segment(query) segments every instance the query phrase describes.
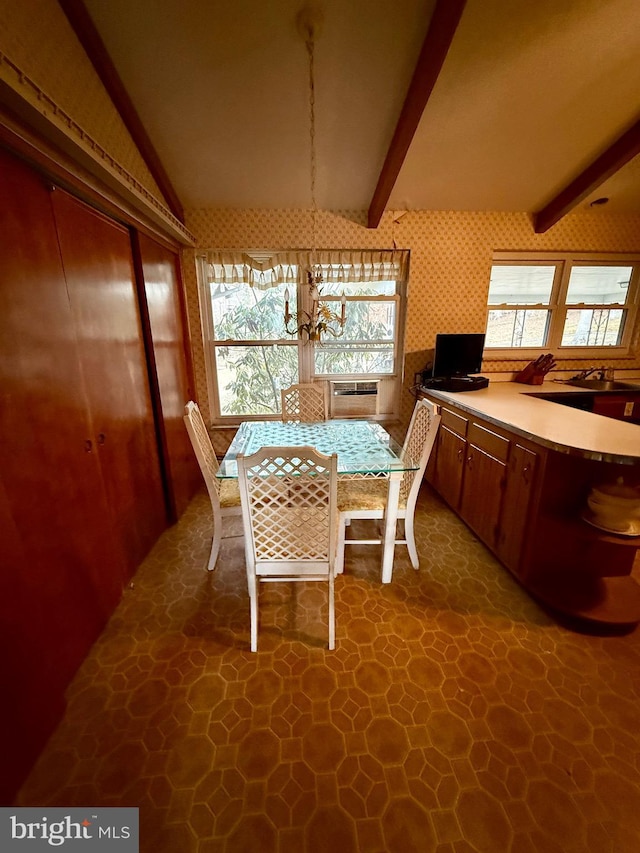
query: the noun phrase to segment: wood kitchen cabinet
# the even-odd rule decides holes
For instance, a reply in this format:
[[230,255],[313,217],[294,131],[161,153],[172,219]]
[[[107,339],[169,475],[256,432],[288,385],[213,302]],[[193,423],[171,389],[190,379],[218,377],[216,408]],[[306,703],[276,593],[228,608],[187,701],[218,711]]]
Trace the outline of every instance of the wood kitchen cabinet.
[[472,421],[469,426],[460,507],[460,515],[488,547],[495,551],[502,524],[501,511],[506,480],[507,464],[510,443],[508,439],[476,421]]
[[528,529],[532,524],[532,499],[537,481],[539,464],[541,465],[540,453],[524,446],[516,440],[511,443],[504,491],[500,527],[496,543],[496,554],[505,565],[518,576],[522,577],[524,568],[523,547]]
[[427,476],[432,485],[487,546],[516,574],[521,574],[521,557],[528,532],[527,518],[539,466],[539,454],[534,448],[494,426],[447,406],[440,405],[442,418],[435,450],[435,459]]
[[445,407],[441,407],[441,422],[437,438],[436,452],[434,456],[434,464],[428,474],[434,486],[443,498],[454,510],[458,511],[466,456],[466,436],[468,425],[468,419]]

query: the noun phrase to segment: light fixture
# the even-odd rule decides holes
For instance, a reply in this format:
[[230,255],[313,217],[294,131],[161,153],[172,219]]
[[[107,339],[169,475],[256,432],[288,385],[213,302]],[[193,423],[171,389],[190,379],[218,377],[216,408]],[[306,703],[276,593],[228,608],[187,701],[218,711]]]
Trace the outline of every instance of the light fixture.
[[[309,263],[306,273],[311,307],[310,311],[300,310],[294,315],[289,312],[289,289],[285,289],[285,306],[284,317],[285,327],[288,334],[301,336],[306,333],[308,341],[320,341],[322,334],[328,333],[335,337],[342,335],[346,321],[346,299],[343,291],[341,299],[341,310],[339,315],[331,310],[326,302],[320,305],[321,287],[323,277],[321,265],[316,262],[317,238],[316,163],[315,136],[315,39],[321,19],[321,15],[317,7],[305,6],[300,10],[297,20],[298,30],[304,39],[308,56],[309,74],[309,125],[310,147],[310,181],[312,212],[312,242]],[[296,326],[290,328],[292,321]]]

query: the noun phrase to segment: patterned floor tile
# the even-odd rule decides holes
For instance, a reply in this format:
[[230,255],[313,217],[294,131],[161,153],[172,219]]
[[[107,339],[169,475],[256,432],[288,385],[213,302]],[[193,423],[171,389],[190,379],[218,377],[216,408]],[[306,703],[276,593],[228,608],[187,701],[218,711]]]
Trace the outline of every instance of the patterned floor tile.
[[142,853],[310,852],[419,853],[636,853],[640,848],[640,632],[606,638],[560,626],[531,599],[426,485],[415,516],[421,571],[413,571],[406,552],[397,548],[392,584],[381,585],[377,547],[350,546],[344,575],[336,580],[337,648],[327,650],[326,601],[320,585],[268,585],[261,590],[259,652],[249,652],[249,611],[242,537],[225,538],[215,573],[206,572],[211,519],[205,493],[197,496],[180,522],[165,533],[138,572],[114,616],[69,688],[67,713],[18,796],[17,805],[139,805]]

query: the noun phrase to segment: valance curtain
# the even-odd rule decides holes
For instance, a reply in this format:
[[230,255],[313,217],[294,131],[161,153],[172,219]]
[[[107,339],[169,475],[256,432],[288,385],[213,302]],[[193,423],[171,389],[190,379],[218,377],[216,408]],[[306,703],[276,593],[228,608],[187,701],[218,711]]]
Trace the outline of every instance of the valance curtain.
[[207,251],[203,258],[209,283],[228,285],[242,283],[264,290],[282,284],[294,286],[308,268],[321,266],[324,281],[339,283],[396,280],[406,279],[408,273],[409,251],[395,250],[317,250],[313,252],[306,250],[280,252],[267,256],[258,253]]

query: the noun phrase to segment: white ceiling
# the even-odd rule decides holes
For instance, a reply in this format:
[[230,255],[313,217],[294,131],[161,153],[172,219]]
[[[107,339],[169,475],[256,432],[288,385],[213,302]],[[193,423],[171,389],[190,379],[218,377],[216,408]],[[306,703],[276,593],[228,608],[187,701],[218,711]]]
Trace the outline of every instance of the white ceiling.
[[[640,3],[636,0],[469,0],[386,207],[394,209],[537,211],[637,120],[640,113]],[[308,70],[306,49],[295,22],[304,0],[85,0],[86,6],[184,207],[298,208],[310,207]],[[317,204],[323,209],[368,209],[428,26],[435,0],[317,0],[323,20],[316,38],[316,106]],[[640,211],[640,165],[637,157],[582,202],[583,207],[596,197],[610,196],[607,210]]]

